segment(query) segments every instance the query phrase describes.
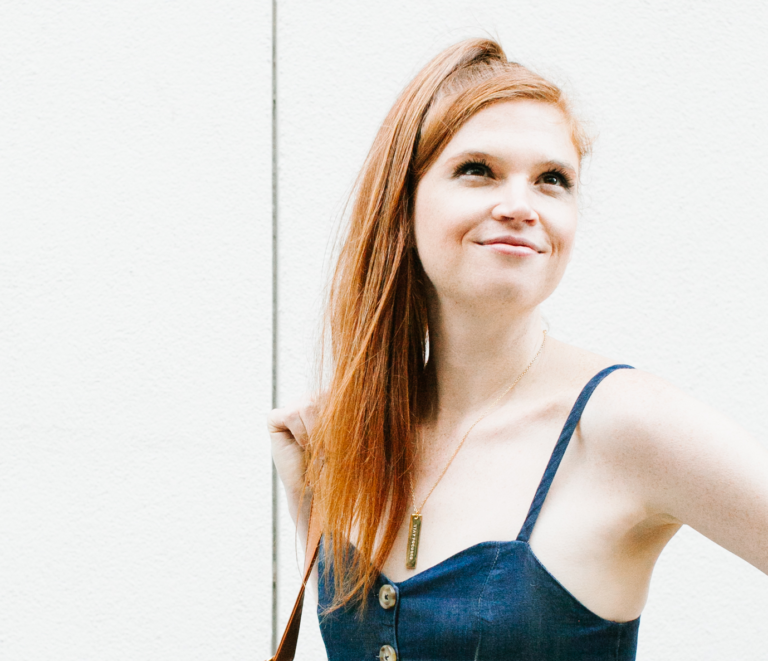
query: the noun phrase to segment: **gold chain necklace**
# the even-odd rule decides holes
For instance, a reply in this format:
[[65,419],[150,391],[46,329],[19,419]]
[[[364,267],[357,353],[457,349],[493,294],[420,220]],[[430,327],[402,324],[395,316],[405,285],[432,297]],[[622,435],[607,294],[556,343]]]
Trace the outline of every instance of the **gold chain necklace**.
[[414,492],[412,476],[409,474],[410,489],[414,512],[410,517],[410,522],[406,553],[406,568],[413,570],[416,566],[422,520],[421,511],[429,498],[445,474],[466,440],[473,428],[491,412],[505,395],[513,389],[531,368],[543,350],[546,339],[546,330],[544,330],[541,344],[537,352],[529,364],[523,371],[493,402],[473,424],[467,430],[443,470],[422,502],[421,506],[417,506]]

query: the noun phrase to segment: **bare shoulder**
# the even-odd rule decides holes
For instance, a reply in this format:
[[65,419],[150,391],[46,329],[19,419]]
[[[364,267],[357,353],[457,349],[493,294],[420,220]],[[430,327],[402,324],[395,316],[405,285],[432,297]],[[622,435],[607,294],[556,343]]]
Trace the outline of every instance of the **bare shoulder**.
[[[737,422],[714,408],[699,401],[664,379],[639,369],[621,369],[612,373],[596,388],[581,418],[578,433],[590,455],[633,493],[649,518],[688,525],[768,573],[768,449]],[[606,367],[616,361],[582,356],[593,367]]]
[[614,365],[623,364],[620,360],[613,359],[552,338],[548,338],[546,362],[544,369],[547,388],[566,393],[571,396],[581,390],[591,378],[604,369]]
[[718,453],[737,450],[741,446],[747,445],[762,450],[761,445],[737,422],[716,409],[696,399],[663,378],[639,369],[624,369],[611,373],[595,391],[582,419],[582,433],[615,457],[644,458],[648,461],[669,461],[676,458],[691,460],[693,454]]
[[[679,445],[694,439],[699,431],[711,435],[711,430],[722,430],[727,433],[746,433],[737,423],[713,408],[697,400],[663,378],[640,369],[619,369],[607,375],[593,393],[581,421],[581,432],[595,442],[605,446],[606,450],[624,451],[654,442]],[[571,389],[583,387],[593,376],[612,365],[625,365],[622,361],[605,357],[558,341],[553,350],[554,358],[559,364],[558,371],[564,386]]]

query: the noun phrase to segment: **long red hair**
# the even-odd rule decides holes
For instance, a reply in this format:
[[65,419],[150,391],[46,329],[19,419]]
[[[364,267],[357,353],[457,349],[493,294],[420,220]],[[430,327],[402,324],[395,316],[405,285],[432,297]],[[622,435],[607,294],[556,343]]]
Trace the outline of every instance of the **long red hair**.
[[[574,143],[581,157],[588,151],[589,142],[558,87],[517,63],[509,62],[499,44],[486,38],[463,41],[445,50],[424,67],[400,95],[381,126],[357,180],[347,229],[330,285],[326,316],[325,345],[330,352],[330,378],[322,400],[319,418],[311,438],[306,484],[313,494],[315,513],[323,522],[326,544],[326,569],[333,567],[335,596],[329,610],[359,601],[368,593],[391,550],[409,505],[409,474],[415,465],[414,431],[422,414],[431,406],[425,376],[428,321],[424,278],[413,237],[412,206],[417,183],[460,127],[475,113],[493,103],[518,99],[538,100],[558,106],[571,124]],[[358,553],[349,553],[349,540],[353,540]]]

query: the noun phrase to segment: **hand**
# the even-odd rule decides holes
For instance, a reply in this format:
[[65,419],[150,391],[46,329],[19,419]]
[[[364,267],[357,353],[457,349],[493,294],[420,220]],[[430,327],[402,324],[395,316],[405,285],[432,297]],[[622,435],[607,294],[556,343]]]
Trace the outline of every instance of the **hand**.
[[315,397],[311,395],[306,395],[299,400],[285,407],[272,410],[268,415],[267,424],[271,439],[273,460],[278,474],[285,489],[291,514],[295,522],[299,499],[303,487],[306,468],[305,452],[310,441],[311,433],[317,416],[318,406]]

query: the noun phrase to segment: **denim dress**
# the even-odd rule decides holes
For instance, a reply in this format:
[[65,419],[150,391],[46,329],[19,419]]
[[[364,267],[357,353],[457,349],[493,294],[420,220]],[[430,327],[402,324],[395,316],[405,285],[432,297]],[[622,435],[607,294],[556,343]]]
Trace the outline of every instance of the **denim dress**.
[[319,560],[319,615],[321,632],[330,661],[453,661],[484,660],[512,661],[633,661],[636,655],[639,618],[622,624],[601,618],[583,605],[549,573],[530,548],[528,541],[553,479],[586,404],[597,385],[609,374],[628,365],[615,365],[599,372],[583,389],[570,413],[547,466],[519,535],[514,541],[492,541],[476,544],[401,582],[391,581],[381,573],[373,590],[368,594],[365,617],[359,618],[356,606],[322,614],[333,598],[333,576],[331,568],[329,581],[323,580],[325,558],[322,545]]

